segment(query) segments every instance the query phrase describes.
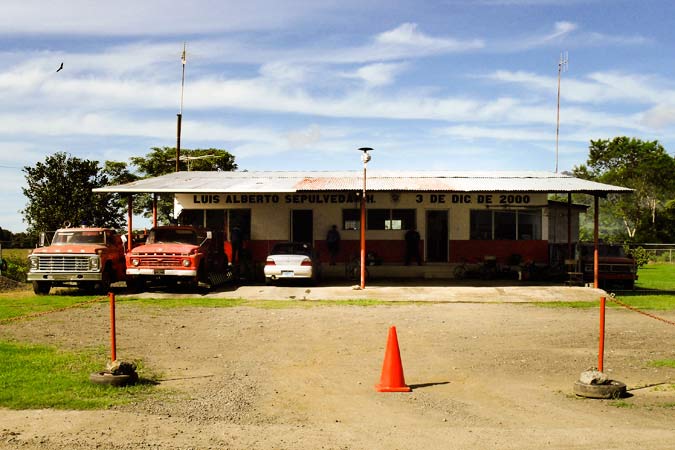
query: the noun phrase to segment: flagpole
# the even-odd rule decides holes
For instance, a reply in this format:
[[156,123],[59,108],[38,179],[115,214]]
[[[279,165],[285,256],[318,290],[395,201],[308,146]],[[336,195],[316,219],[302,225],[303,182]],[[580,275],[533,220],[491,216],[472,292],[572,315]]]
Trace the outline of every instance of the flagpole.
[[177,133],[176,156],[176,163],[175,170],[176,172],[180,171],[179,165],[180,161],[180,148],[181,138],[182,118],[183,102],[184,86],[185,78],[186,56],[186,43],[184,43],[183,51],[181,56],[182,70],[180,101],[179,113],[177,115]]

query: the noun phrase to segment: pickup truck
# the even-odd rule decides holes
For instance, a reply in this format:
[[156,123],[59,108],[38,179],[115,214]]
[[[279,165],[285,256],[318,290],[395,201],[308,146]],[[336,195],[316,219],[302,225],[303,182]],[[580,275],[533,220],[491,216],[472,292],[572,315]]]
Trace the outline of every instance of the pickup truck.
[[[618,244],[614,244],[600,243],[598,247],[598,275],[599,287],[603,288],[612,287],[617,287],[625,289],[633,289],[635,281],[638,279],[636,262],[633,257],[626,253],[623,246]],[[578,254],[580,258],[584,282],[591,283],[594,281],[594,243],[579,243],[577,247]]]
[[88,227],[63,228],[56,231],[50,245],[43,245],[32,251],[28,258],[29,270],[27,274],[27,281],[32,282],[34,292],[39,295],[47,295],[53,286],[65,286],[74,285],[81,289],[104,293],[109,291],[111,283],[125,279],[125,249],[121,237],[113,230],[108,228]]
[[227,281],[231,276],[225,251],[222,233],[214,232],[191,226],[160,226],[150,230],[145,243],[134,248],[126,256],[126,265],[127,287],[134,292],[142,291],[147,284],[154,284],[168,286],[179,284],[196,287],[201,283],[211,286]]

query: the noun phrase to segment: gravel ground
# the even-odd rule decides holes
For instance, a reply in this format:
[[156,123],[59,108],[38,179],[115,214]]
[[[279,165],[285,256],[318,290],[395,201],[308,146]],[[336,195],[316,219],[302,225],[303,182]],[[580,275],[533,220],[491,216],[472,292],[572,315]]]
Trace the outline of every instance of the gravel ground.
[[[626,310],[610,309],[607,315],[606,372],[629,386],[630,397],[618,401],[580,399],[571,390],[580,373],[597,362],[598,309],[543,308],[535,305],[504,301],[497,300],[365,307],[333,306],[312,307],[310,298],[303,308],[261,309],[247,307],[225,308],[157,308],[118,303],[118,355],[122,360],[142,359],[147,367],[162,374],[157,396],[137,403],[103,411],[0,410],[0,449],[73,449],[421,449],[448,448],[485,449],[592,449],[675,449],[675,368],[652,368],[650,361],[675,358],[675,334],[672,327]],[[0,326],[0,338],[51,344],[69,349],[107,345],[108,310],[103,304]],[[377,393],[373,387],[380,379],[388,329],[396,325],[406,381],[413,389],[411,393]],[[306,288],[296,288],[295,298],[302,298]],[[570,298],[549,291],[545,297]],[[660,315],[674,321],[675,314],[667,312]],[[288,298],[288,292],[277,291],[280,298]],[[568,290],[570,297],[578,298],[576,290]],[[403,289],[398,300],[409,299]]]

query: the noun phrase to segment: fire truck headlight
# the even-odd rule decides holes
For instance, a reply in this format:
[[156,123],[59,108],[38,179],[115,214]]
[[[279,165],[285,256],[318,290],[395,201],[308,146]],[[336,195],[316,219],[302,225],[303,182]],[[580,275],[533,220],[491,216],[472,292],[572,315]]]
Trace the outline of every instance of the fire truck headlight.
[[31,256],[29,259],[30,267],[31,269],[36,270],[37,270],[39,266],[38,261],[39,263],[39,258],[36,256]]
[[192,264],[191,263],[190,259],[186,259],[182,260],[182,264],[184,267],[188,267]]
[[100,265],[100,258],[97,256],[93,256],[95,257],[90,257],[89,261],[89,265],[91,270],[95,270],[99,269]]
[[132,258],[134,259],[131,259],[131,264],[134,266],[139,266],[140,264],[140,260],[136,258]]

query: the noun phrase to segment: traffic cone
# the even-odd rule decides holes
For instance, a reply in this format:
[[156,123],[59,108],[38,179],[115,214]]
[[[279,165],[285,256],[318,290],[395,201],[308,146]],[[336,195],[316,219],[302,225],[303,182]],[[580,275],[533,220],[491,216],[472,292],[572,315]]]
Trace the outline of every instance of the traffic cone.
[[379,392],[410,392],[411,388],[405,384],[404,376],[397,337],[396,329],[393,325],[389,330],[387,345],[382,371],[380,383],[374,387]]

